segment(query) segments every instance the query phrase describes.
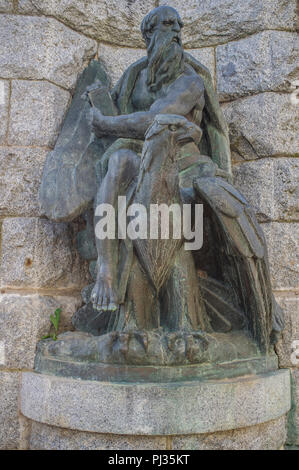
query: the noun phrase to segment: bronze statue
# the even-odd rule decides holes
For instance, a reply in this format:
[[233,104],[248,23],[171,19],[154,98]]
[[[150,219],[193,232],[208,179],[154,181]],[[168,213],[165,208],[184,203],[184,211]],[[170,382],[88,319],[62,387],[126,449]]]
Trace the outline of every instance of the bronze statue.
[[[48,217],[57,221],[69,221],[83,214],[87,228],[78,235],[79,252],[89,261],[95,282],[83,291],[84,306],[74,315],[73,323],[83,334],[70,333],[62,336],[62,341],[43,343],[40,347],[40,355],[62,357],[75,355],[100,363],[147,365],[171,365],[215,363],[272,354],[272,346],[283,327],[282,313],[272,294],[265,238],[253,212],[244,198],[232,185],[232,179],[228,131],[208,70],[183,50],[181,38],[182,22],[177,10],[163,5],[151,11],[143,20],[140,28],[147,47],[147,56],[130,66],[110,94],[108,87],[108,79],[99,62],[93,62],[82,75],[60,136],[46,163],[40,193],[41,206]],[[204,242],[201,250],[185,251],[183,237],[164,239],[97,238],[93,232],[101,219],[96,208],[102,204],[109,204],[116,210],[119,196],[126,197],[127,203],[141,204],[148,209],[151,204],[204,205]],[[66,349],[66,344],[78,345]],[[73,351],[78,347],[82,354]]]

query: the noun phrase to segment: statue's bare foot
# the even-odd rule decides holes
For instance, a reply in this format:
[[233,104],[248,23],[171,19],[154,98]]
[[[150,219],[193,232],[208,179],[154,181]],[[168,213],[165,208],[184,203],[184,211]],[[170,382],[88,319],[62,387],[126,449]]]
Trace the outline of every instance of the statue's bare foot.
[[95,309],[101,311],[115,311],[118,307],[118,300],[116,284],[114,278],[111,274],[110,270],[106,267],[102,265],[99,269],[96,282],[91,294],[91,301]]

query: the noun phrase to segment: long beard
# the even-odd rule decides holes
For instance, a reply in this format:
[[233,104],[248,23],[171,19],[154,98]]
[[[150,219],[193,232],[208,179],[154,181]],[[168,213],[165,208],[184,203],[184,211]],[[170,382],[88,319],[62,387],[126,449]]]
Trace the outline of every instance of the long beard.
[[174,34],[172,33],[167,34],[164,32],[160,34],[157,32],[153,36],[148,48],[147,85],[150,91],[156,91],[160,89],[163,83],[168,83],[175,79],[179,74],[183,72],[184,66],[184,60],[183,49],[181,45],[173,41]]

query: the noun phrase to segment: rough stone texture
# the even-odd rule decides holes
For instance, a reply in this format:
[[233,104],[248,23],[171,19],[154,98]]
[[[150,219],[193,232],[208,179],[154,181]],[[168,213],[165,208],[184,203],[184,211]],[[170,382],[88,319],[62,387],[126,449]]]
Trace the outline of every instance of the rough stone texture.
[[[283,332],[280,340],[276,346],[276,351],[278,355],[279,359],[279,367],[296,367],[296,364],[292,360],[291,355],[293,351],[292,344],[294,341],[298,341],[298,345],[297,349],[299,350],[299,294],[288,294],[290,293],[284,295],[278,294],[275,296],[277,301],[284,311],[285,319],[285,328]],[[299,368],[299,360],[297,366]]]
[[293,156],[298,155],[299,141],[298,127],[299,125],[299,107],[293,104],[291,100],[291,94],[280,94],[279,93],[263,93],[253,96],[245,98],[229,103],[225,103],[222,108],[227,121],[229,125],[231,143],[232,157],[235,161],[250,160],[267,156]]
[[249,33],[253,33],[265,29],[287,29],[294,30],[296,22],[296,0],[223,0],[220,2],[217,0],[201,1],[195,0],[160,0],[159,4],[174,6],[180,13],[185,25],[184,30],[184,42],[187,47],[199,47],[218,44],[242,37]]
[[101,434],[71,430],[51,426],[36,422],[32,422],[32,429],[30,441],[30,449],[33,450],[117,450],[166,450],[166,437],[158,437]]
[[105,433],[139,435],[166,435],[211,432],[234,429],[259,424],[284,415],[290,408],[290,377],[288,369],[255,376],[255,375],[232,379],[198,382],[187,382],[167,384],[128,384],[78,380],[28,372],[22,373],[21,411],[27,418],[55,426],[85,431]]
[[97,46],[96,42],[73,31],[52,18],[28,17],[16,15],[0,15],[0,41],[2,45],[0,56],[1,77],[6,78],[37,79],[47,79],[67,88],[72,88],[76,81],[78,73],[82,71],[89,61],[95,55]]
[[207,434],[188,436],[177,436],[173,437],[173,442],[172,449],[177,450],[264,450],[279,450],[284,445],[286,438],[286,420],[284,415],[283,417],[258,425],[230,431]]
[[1,398],[0,403],[0,420],[1,424],[0,429],[0,450],[11,450],[17,448],[20,437],[18,410],[18,395],[20,374],[16,372],[6,372],[0,371],[0,394]]
[[140,24],[144,16],[152,9],[156,6],[155,0],[90,0],[87,2],[84,0],[54,0],[19,0],[19,12],[35,14],[42,14],[53,16],[64,23],[79,31],[100,41],[106,41],[112,44],[122,45],[132,47],[145,47],[140,32]]
[[58,307],[62,308],[61,324],[60,329],[70,327],[70,316],[76,311],[80,304],[78,297],[57,297],[55,298],[38,295],[0,294],[0,341],[4,346],[4,364],[2,360],[1,366],[20,369],[25,368],[33,368],[35,352],[37,342],[45,335],[49,333],[51,325],[49,317]]
[[259,220],[264,221],[276,220],[285,221],[299,221],[299,207],[298,203],[299,197],[299,158],[286,158],[268,159],[264,159],[242,163],[233,167],[234,179],[234,185],[245,196],[247,200],[254,209]]
[[9,82],[5,80],[0,80],[0,117],[1,115],[0,124],[0,143],[1,145],[5,141],[7,129],[8,121],[8,117],[9,95]]
[[0,13],[8,13],[12,12],[14,7],[13,4],[13,0],[0,0]]
[[200,62],[205,66],[206,66],[211,74],[213,81],[214,85],[216,84],[215,63],[215,52],[214,48],[210,47],[208,48],[194,49],[190,49],[186,51],[191,54],[194,58]]
[[133,63],[146,55],[146,49],[131,49],[123,47],[121,48],[104,44],[99,44],[98,54],[99,58],[103,63],[113,86],[118,80],[122,75],[125,70]]
[[64,115],[70,98],[70,93],[48,82],[38,81],[13,80],[12,84],[11,107],[8,143],[11,145],[40,146],[53,146],[57,138]]
[[19,418],[20,434],[20,438],[18,446],[18,450],[29,450],[29,443],[31,432],[31,420],[29,420],[19,413]]
[[299,43],[298,35],[294,33],[279,31],[266,31],[238,41],[216,47],[217,67],[217,88],[219,95],[222,100],[227,100],[252,93],[267,91],[290,91],[292,82],[299,77],[298,53]]
[[299,285],[299,268],[298,264],[299,258],[298,242],[299,236],[299,223],[286,223],[273,222],[269,223],[261,224],[266,237],[269,255],[270,266],[270,270],[272,281],[272,287],[275,289],[298,289]]
[[[183,2],[179,0],[159,0],[160,5],[166,4],[174,7],[179,11],[185,24],[184,33],[184,42],[187,47],[202,47],[226,42],[230,40],[242,37],[248,33],[253,33],[265,29],[285,29],[294,30],[296,21],[296,0],[243,0],[223,0],[219,6],[219,0],[211,0],[207,2],[199,2],[195,0],[187,0]],[[153,0],[137,0],[129,2],[125,0],[92,0],[86,4],[83,0],[71,1],[73,0],[19,0],[19,11],[34,14],[44,14],[53,16],[77,30],[96,39],[132,47],[144,47],[139,32],[139,26],[143,16],[151,10],[158,3]]]
[[286,443],[291,446],[299,446],[299,369],[292,369],[292,407],[289,413],[288,418],[288,434]]
[[0,147],[0,191],[1,195],[0,204],[0,216],[37,216],[41,214],[38,205],[37,195],[41,179],[43,166],[46,158],[47,150],[35,148],[7,147]]
[[88,283],[87,272],[87,263],[81,259],[74,246],[73,238],[75,234],[72,226],[62,223],[54,223],[45,219],[25,218],[10,218],[4,220],[2,226],[2,249],[1,282],[2,286],[19,286],[31,288],[59,288],[80,288]]

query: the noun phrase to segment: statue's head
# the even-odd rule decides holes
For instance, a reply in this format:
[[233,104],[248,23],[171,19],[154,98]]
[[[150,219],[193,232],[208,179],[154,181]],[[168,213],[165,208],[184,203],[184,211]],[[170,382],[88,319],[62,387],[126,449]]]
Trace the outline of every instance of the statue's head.
[[161,31],[162,33],[169,34],[176,40],[181,44],[181,31],[183,24],[178,12],[174,8],[167,6],[161,6],[154,9],[145,16],[141,24],[141,29],[142,35],[145,41],[147,46],[149,46],[151,40],[154,35],[157,31]]
[[151,91],[155,91],[161,87],[162,83],[168,82],[176,78],[183,70],[183,51],[181,37],[181,31],[183,23],[178,13],[174,8],[166,6],[156,8],[146,15],[141,24],[141,31],[147,46],[148,58],[148,76],[147,85]]

